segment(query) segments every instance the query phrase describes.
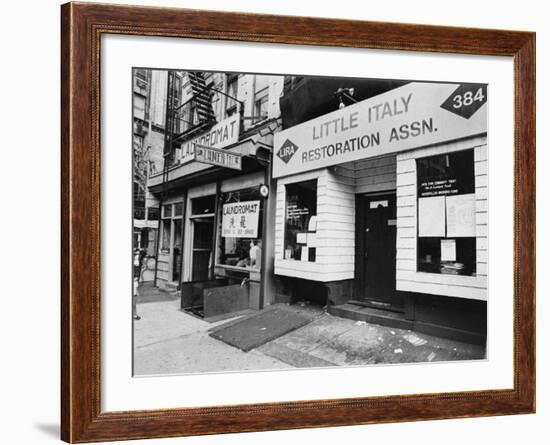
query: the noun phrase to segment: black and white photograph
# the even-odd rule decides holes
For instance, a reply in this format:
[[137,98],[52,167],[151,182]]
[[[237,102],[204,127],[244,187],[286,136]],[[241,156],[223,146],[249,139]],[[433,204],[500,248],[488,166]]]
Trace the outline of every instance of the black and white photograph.
[[550,297],[550,235],[547,231],[550,147],[550,88],[544,80],[550,69],[550,28],[544,2],[498,3],[464,0],[447,8],[435,0],[377,2],[268,0],[32,0],[6,3],[3,25],[3,211],[3,414],[2,443],[10,445],[144,441],[152,445],[287,445],[297,444],[472,445],[489,440],[498,445],[545,444],[550,417],[550,354],[545,354],[550,338]]
[[487,359],[488,203],[488,143],[487,116],[489,85],[421,79],[392,79],[138,68],[132,69],[133,147],[133,199],[132,294],[127,296],[133,320],[133,373],[135,377],[166,375],[258,371],[482,360]]

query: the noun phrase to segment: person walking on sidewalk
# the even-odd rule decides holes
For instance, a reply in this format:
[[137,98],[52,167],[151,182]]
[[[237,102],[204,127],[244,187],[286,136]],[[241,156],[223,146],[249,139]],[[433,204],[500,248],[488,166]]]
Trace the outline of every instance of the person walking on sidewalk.
[[137,302],[139,282],[141,281],[141,275],[142,271],[143,259],[145,255],[145,251],[141,249],[134,249],[133,270],[133,284],[132,307],[132,314],[134,320],[140,320],[141,318],[137,313]]

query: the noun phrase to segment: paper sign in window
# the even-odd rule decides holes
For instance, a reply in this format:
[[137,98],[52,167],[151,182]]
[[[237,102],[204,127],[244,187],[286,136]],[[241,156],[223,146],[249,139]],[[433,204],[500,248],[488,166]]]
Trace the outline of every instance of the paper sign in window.
[[380,207],[388,207],[389,203],[388,200],[381,200],[377,201],[371,201],[369,205],[369,208],[372,209],[376,209]]
[[296,242],[299,244],[306,244],[307,242],[307,233],[297,233],[296,236]]
[[313,232],[311,231],[316,231],[317,227],[317,217],[316,215],[312,215],[309,221],[308,227],[308,231]]
[[475,194],[462,194],[464,195],[447,196],[446,210],[447,226],[447,237],[476,237],[475,216]]
[[439,197],[420,198],[418,201],[418,213],[419,235],[421,237],[445,237],[445,196],[437,196]]
[[453,240],[441,240],[441,262],[445,261],[454,262],[456,261],[456,240],[452,239]]

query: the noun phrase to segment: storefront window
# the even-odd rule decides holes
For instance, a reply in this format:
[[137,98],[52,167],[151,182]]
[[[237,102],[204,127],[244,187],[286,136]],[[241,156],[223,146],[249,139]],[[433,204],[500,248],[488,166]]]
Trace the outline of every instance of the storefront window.
[[[179,202],[174,204],[166,204],[162,206],[162,227],[161,250],[167,253],[170,249],[171,241],[171,232],[173,221],[180,221],[183,215],[183,202]],[[176,240],[174,240],[174,247],[178,247],[181,242],[182,241],[177,239],[181,231],[181,227],[175,231]]]
[[474,156],[473,149],[447,154],[417,159],[418,208],[418,230],[417,269],[423,272],[463,275],[474,275],[476,271],[476,234]]
[[164,219],[162,222],[162,236],[161,240],[162,242],[161,246],[161,250],[165,252],[168,252],[170,248],[170,238],[171,224],[171,220],[169,219]]
[[218,123],[224,118],[224,113],[222,112],[222,108],[225,96],[219,92],[223,90],[223,83],[214,84],[211,90],[211,101],[214,114]]
[[192,215],[196,215],[213,214],[215,211],[215,195],[211,195],[209,196],[195,198],[191,200],[192,211]]
[[237,100],[238,90],[238,75],[229,75],[227,79],[227,94],[229,97],[226,96],[226,117],[229,117],[236,113],[237,109],[237,104],[238,104]]
[[162,208],[162,218],[170,218],[172,215],[172,205],[170,204],[166,205],[163,205]]
[[183,202],[181,202],[174,204],[174,206],[173,213],[175,217],[179,217],[183,216],[183,206],[184,208]]
[[313,262],[315,261],[316,253],[317,189],[317,180],[307,181],[286,185],[286,207],[284,259],[289,259]]
[[258,121],[267,118],[268,110],[268,88],[263,89],[265,90],[260,91],[255,94],[254,103],[254,117],[256,121]]
[[257,269],[261,269],[263,222],[263,199],[260,194],[257,187],[231,192],[223,194],[222,199],[220,226],[221,235],[219,239],[218,265]]

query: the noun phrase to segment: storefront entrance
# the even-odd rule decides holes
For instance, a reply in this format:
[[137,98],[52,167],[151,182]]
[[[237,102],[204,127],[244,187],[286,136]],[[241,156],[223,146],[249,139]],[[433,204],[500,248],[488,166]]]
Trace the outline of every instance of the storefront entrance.
[[179,282],[182,266],[182,258],[181,254],[182,242],[182,231],[183,219],[173,219],[174,229],[174,239],[172,253],[172,282]]
[[193,221],[193,237],[192,260],[192,281],[201,281],[209,279],[209,271],[211,260],[211,255],[213,243],[213,236],[214,218],[195,218]]
[[396,196],[394,192],[390,194],[362,196],[357,196],[357,232],[356,249],[357,269],[359,273],[356,277],[355,299],[376,305],[401,307],[401,300],[395,293],[396,281]]

